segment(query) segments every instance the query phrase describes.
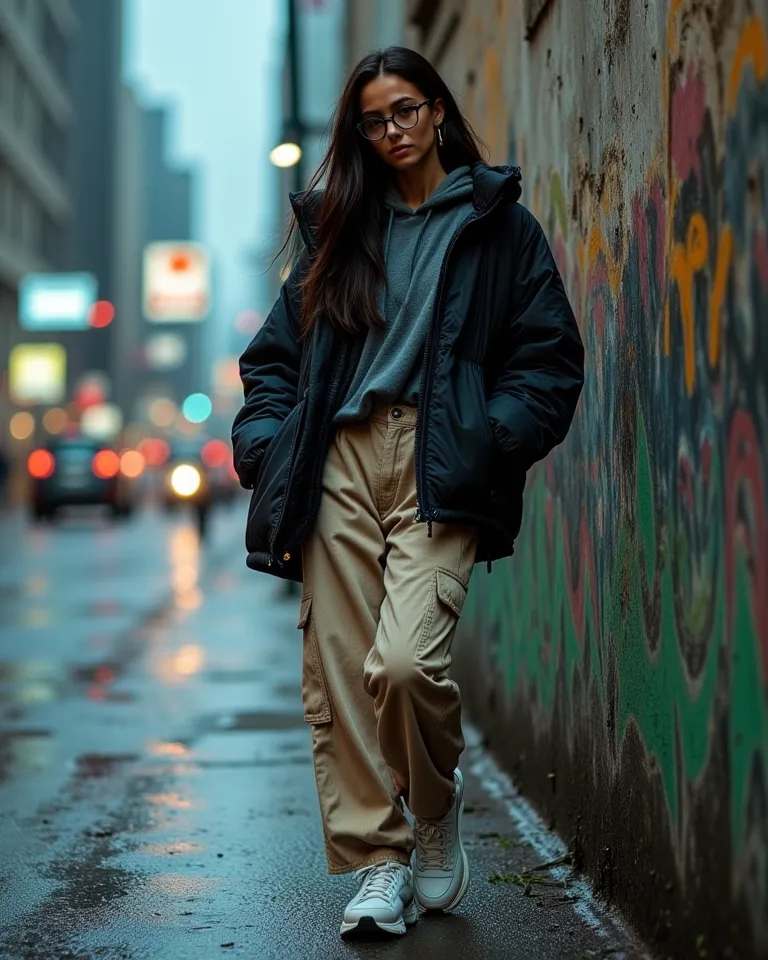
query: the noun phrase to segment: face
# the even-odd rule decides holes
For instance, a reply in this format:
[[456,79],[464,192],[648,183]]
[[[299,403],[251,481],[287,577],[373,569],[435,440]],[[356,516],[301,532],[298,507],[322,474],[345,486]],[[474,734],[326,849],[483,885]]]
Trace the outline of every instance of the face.
[[[425,95],[416,87],[398,75],[385,74],[375,78],[362,89],[360,97],[361,121],[393,116],[405,126],[418,118],[414,126],[402,129],[389,120],[386,124],[386,133],[383,138],[369,143],[383,161],[396,170],[403,170],[417,166],[436,148],[436,128],[444,120],[444,108],[441,100],[423,106],[417,111],[412,108],[426,100]],[[380,136],[384,131],[383,125],[377,124],[373,136]]]

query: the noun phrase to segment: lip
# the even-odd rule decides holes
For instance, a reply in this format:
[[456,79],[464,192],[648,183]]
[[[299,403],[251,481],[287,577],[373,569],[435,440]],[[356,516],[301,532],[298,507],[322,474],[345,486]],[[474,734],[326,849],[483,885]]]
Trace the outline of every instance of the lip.
[[391,148],[389,152],[390,156],[401,156],[411,149],[411,144],[400,144],[392,148]]

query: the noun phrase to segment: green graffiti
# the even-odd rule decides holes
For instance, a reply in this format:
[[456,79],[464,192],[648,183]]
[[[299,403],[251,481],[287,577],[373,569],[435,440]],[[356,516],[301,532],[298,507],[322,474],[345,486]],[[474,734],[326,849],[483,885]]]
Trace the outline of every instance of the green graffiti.
[[[496,637],[496,655],[509,698],[528,698],[529,684],[535,684],[537,709],[545,719],[551,715],[561,652],[571,710],[574,678],[586,661],[583,645],[591,645],[589,663],[604,701],[609,693],[597,645],[614,644],[619,682],[616,736],[617,753],[630,721],[635,723],[648,753],[658,764],[667,801],[672,835],[676,836],[679,810],[678,782],[695,786],[707,768],[712,740],[715,702],[721,662],[727,665],[729,688],[721,692],[729,704],[731,827],[733,848],[738,848],[745,834],[746,797],[750,768],[755,752],[765,755],[768,742],[768,709],[761,679],[758,632],[751,597],[749,562],[744,550],[736,551],[734,623],[728,624],[723,550],[716,550],[714,537],[708,553],[711,564],[719,557],[714,584],[714,617],[704,663],[695,680],[690,677],[678,643],[670,543],[664,541],[677,539],[669,516],[657,530],[652,505],[658,500],[653,487],[648,440],[642,417],[638,417],[634,536],[624,512],[602,584],[591,584],[587,563],[578,566],[583,594],[583,623],[576,622],[569,596],[562,504],[554,505],[554,551],[548,559],[546,505],[550,495],[542,471],[537,474],[526,497],[526,515],[515,558],[498,565],[492,576],[474,576],[462,620],[462,633],[472,635],[475,645]],[[649,588],[657,579],[660,595],[658,637],[648,637],[643,601],[643,580]],[[688,626],[704,617],[698,600],[686,613]],[[600,624],[594,622],[591,589],[596,588]],[[723,521],[717,532],[722,545],[724,533]]]

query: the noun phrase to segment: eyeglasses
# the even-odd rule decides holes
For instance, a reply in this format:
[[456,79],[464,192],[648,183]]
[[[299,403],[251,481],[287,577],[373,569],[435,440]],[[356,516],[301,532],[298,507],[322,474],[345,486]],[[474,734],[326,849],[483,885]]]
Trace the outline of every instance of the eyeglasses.
[[401,107],[392,115],[388,117],[371,117],[358,124],[357,128],[364,137],[371,141],[379,141],[385,138],[390,120],[398,129],[405,130],[415,127],[418,122],[420,108],[431,103],[431,99],[427,99],[418,104],[407,104]]

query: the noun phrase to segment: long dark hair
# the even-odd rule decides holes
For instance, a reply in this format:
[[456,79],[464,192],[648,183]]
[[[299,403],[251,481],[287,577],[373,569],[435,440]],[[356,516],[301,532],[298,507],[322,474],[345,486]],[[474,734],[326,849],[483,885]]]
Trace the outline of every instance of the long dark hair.
[[320,315],[326,317],[334,326],[350,333],[384,324],[378,308],[377,291],[385,276],[381,239],[380,212],[384,192],[391,173],[387,166],[358,132],[360,95],[364,86],[382,74],[398,75],[418,88],[425,98],[442,100],[445,112],[440,160],[446,172],[484,160],[478,139],[462,114],[451,91],[428,60],[413,50],[395,46],[366,55],[354,69],[347,80],[333,116],[330,144],[324,159],[310,182],[306,195],[325,179],[325,188],[318,212],[316,227],[317,250],[301,288],[301,316],[302,336],[306,337]]

